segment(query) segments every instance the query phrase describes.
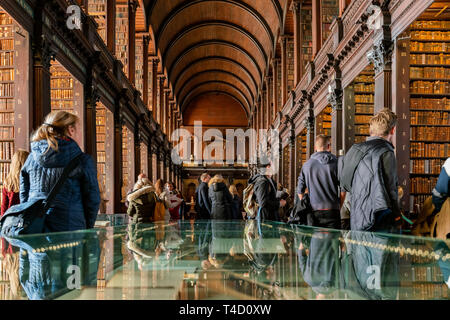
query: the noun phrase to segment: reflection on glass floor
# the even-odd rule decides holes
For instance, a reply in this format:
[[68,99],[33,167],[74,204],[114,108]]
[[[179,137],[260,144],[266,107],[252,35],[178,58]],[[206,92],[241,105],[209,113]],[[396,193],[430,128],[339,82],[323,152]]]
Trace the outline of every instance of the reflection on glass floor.
[[130,300],[149,299],[167,300],[180,299],[260,299],[264,300],[283,299],[449,299],[450,271],[450,243],[438,240],[405,236],[331,230],[287,225],[281,223],[250,221],[235,222],[217,221],[163,223],[142,225],[136,224],[125,225],[127,219],[101,217],[96,230],[44,235],[25,236],[17,239],[2,239],[3,248],[0,293],[2,299],[99,299]]

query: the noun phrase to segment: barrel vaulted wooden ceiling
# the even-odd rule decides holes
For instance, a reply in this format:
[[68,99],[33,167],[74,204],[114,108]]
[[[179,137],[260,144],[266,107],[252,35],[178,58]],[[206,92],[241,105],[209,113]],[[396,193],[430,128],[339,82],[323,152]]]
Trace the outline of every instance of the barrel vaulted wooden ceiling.
[[171,88],[178,105],[182,113],[192,100],[203,95],[214,93],[226,94],[239,102],[249,117],[257,101],[264,77],[269,71],[270,60],[278,50],[277,41],[281,26],[286,19],[286,9],[292,0],[143,0],[139,2],[144,13],[138,17],[137,25],[147,24],[154,47],[164,69],[159,71],[167,76],[167,83]]

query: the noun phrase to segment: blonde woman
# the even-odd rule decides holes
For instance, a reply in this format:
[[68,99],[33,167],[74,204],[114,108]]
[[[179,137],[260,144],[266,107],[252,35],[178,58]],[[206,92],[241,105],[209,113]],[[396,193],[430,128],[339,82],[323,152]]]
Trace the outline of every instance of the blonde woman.
[[209,182],[209,197],[211,201],[211,219],[227,220],[232,218],[232,196],[229,191],[226,185],[225,180],[221,175],[215,175]]
[[34,201],[46,198],[51,189],[56,183],[63,171],[65,166],[73,159],[81,154],[83,154],[79,164],[71,173],[52,203],[47,213],[44,232],[72,231],[84,229],[93,227],[98,213],[100,201],[99,189],[96,170],[93,160],[89,155],[83,153],[78,145],[73,139],[77,132],[78,116],[65,111],[54,111],[47,115],[44,122],[31,137],[31,152],[21,172],[20,186],[20,199],[21,203]]
[[12,206],[20,203],[19,193],[20,185],[20,172],[30,152],[20,149],[15,152],[11,160],[10,170],[3,184],[2,195],[1,216]]

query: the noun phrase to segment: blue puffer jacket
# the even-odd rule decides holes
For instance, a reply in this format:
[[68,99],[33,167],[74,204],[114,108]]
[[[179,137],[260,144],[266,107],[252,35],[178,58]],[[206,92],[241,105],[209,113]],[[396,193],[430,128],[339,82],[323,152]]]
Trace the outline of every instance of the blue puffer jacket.
[[[96,170],[93,160],[88,154],[81,157],[81,162],[71,173],[58,194],[53,201],[47,215],[45,226],[45,232],[74,231],[93,227],[99,210],[100,197]],[[66,140],[58,139],[59,150],[56,152],[50,148],[47,153],[48,144],[46,140],[31,143],[31,153],[22,168],[20,182],[20,197],[21,203],[46,198],[50,190],[55,184],[66,166],[71,160],[82,152],[76,142],[70,139]]]

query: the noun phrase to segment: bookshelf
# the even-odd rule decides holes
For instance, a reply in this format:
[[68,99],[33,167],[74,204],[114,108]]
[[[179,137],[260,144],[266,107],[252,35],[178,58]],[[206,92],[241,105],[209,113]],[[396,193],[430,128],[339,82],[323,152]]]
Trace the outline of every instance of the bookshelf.
[[355,134],[354,143],[364,142],[369,135],[369,122],[374,113],[374,95],[375,91],[374,74],[374,69],[372,64],[370,64],[357,76],[353,82],[355,109],[354,126]]
[[308,62],[312,60],[312,9],[311,5],[301,5],[300,16],[301,26],[300,24],[301,32],[301,41],[302,59],[301,64],[302,62],[302,70],[305,70]]
[[283,169],[283,187],[287,188],[289,183],[289,171],[290,161],[289,142],[283,149],[283,157],[282,161],[283,165],[282,171]]
[[[3,182],[9,172],[11,159],[15,149],[15,65],[14,56],[15,52],[14,35],[14,21],[4,10],[0,8],[0,70],[0,191],[2,191]],[[0,196],[0,205],[2,200]],[[3,280],[3,272],[2,277]]]
[[143,66],[143,38],[141,37],[136,37],[135,55],[136,53],[135,62],[136,71],[135,78],[135,86],[137,90],[141,93],[141,96],[143,96],[143,83],[144,85],[143,78],[144,73]]
[[286,39],[287,43],[286,42],[287,50],[287,62],[286,60],[287,66],[287,90],[288,96],[291,91],[295,89],[294,78],[294,39],[290,37]]
[[328,106],[324,108],[320,114],[316,117],[316,136],[320,134],[323,134],[331,137],[331,123],[332,125],[331,118],[331,110],[332,112],[331,106],[328,105]]
[[122,62],[123,66],[123,71],[128,78],[128,58],[129,60],[128,53],[128,3],[126,0],[123,4],[122,2],[116,4],[116,50],[115,54],[117,58]]
[[134,136],[132,131],[128,127],[124,125],[122,129],[122,177],[123,181],[122,190],[122,201],[125,202],[128,191],[133,187],[135,178],[134,175]]
[[103,40],[106,45],[107,41],[107,0],[89,0],[88,3],[88,12],[90,16],[92,16],[98,25],[97,31]]
[[450,31],[450,21],[440,20],[432,20],[420,18],[411,24],[410,29],[410,107],[410,208],[421,207],[426,198],[430,196],[432,191],[436,184],[440,171],[445,160],[450,154],[449,150],[450,138]]
[[140,155],[141,173],[142,173],[146,174],[149,179],[151,179],[151,177],[149,177],[149,173],[148,154],[148,148],[146,143],[142,142],[140,144]]
[[50,69],[51,77],[51,111],[59,110],[63,110],[69,112],[74,113],[74,80],[72,76],[61,64],[56,61],[52,61]]
[[306,162],[306,150],[307,138],[306,133],[307,135],[307,130],[305,129],[304,128],[296,138],[296,179],[299,175],[301,170],[302,165]]
[[332,22],[335,17],[339,16],[339,0],[322,0],[321,3],[321,7],[322,29],[322,43],[324,43],[327,39],[331,32],[330,27]]

